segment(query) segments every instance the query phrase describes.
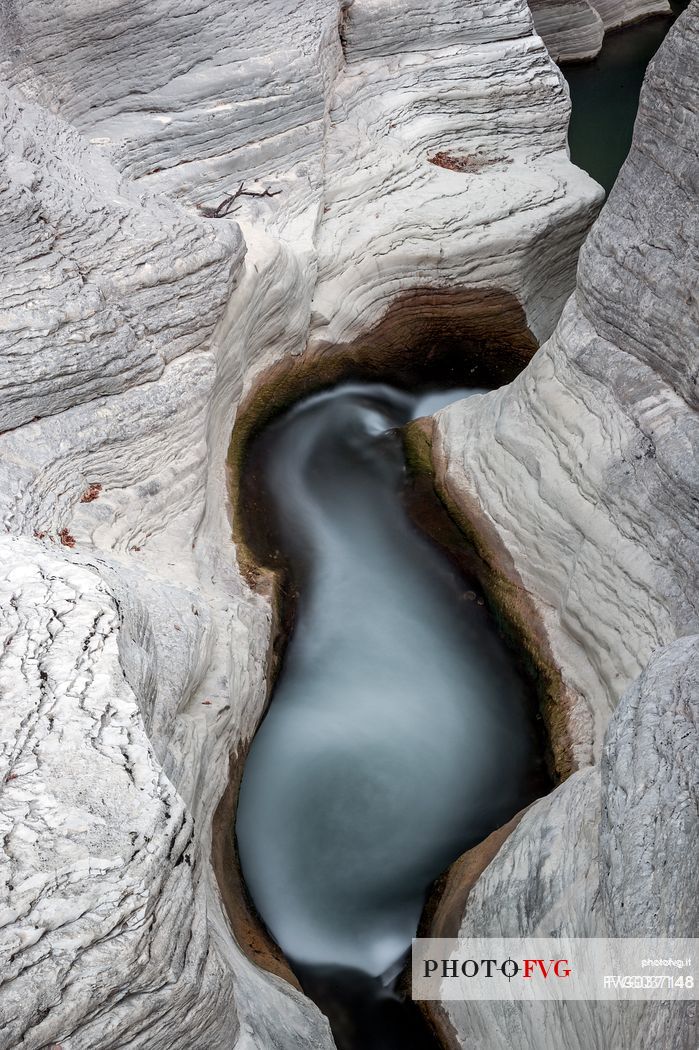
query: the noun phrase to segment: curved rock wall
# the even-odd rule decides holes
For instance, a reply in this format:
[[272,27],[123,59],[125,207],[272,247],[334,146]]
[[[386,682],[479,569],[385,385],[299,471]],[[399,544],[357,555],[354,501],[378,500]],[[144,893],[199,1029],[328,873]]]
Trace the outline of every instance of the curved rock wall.
[[[231,274],[243,259],[244,247],[239,231],[231,224],[206,227],[166,198],[144,197],[69,125],[2,84],[0,99],[2,165],[6,180],[2,204],[3,401],[0,410],[0,425],[5,431],[102,396],[112,395],[161,378],[167,365],[206,343],[229,296]],[[165,302],[159,288],[169,284],[179,292],[173,309]]]
[[[699,636],[693,634],[657,652],[617,707],[606,736],[602,764],[577,772],[549,796],[527,811],[463,901],[460,928],[442,934],[448,936],[693,937],[699,923],[699,907],[693,886],[699,826]],[[695,1003],[570,1002],[561,1010],[545,1002],[522,1004],[443,1002],[446,1036],[463,1050],[508,1050],[514,1045],[523,1050],[580,1050],[616,1046],[624,1050],[645,1050],[655,1047],[694,1050],[698,1034]]]
[[605,32],[659,14],[670,15],[671,9],[668,0],[528,0],[537,31],[543,39],[553,59],[558,62],[582,61],[594,58],[599,52],[603,43]]
[[109,0],[96,6],[83,0],[30,0],[3,5],[1,16],[7,46],[1,67],[3,78],[49,108],[59,112],[94,144],[107,148],[118,168],[144,187],[182,195],[199,204],[223,195],[223,186],[266,176],[285,186],[287,195],[307,197],[320,186],[320,160],[328,95],[342,57],[338,26],[343,3],[315,0],[302,6],[290,0],[235,5],[223,0],[195,3],[190,0]]
[[596,7],[588,0],[528,0],[536,29],[543,39],[552,58],[558,62],[582,61],[594,58],[602,48],[605,32],[605,25],[601,16]]
[[[548,336],[571,286],[579,242],[600,204],[600,188],[568,162],[565,141],[568,98],[521,1],[399,5],[390,0],[357,0],[349,12],[334,4],[261,3],[29,0],[0,6],[2,303],[3,424],[0,442],[3,775],[0,814],[4,838],[0,1048],[226,1048],[330,1046],[327,1022],[297,991],[251,964],[233,940],[210,865],[212,813],[227,781],[230,757],[253,733],[264,704],[272,610],[244,584],[236,565],[226,504],[226,452],[238,400],[269,362],[355,337],[375,324],[403,292],[428,285],[457,291],[502,288],[524,308],[530,330]],[[246,194],[230,201],[228,219],[203,216],[242,186]]]
[[590,0],[601,17],[606,29],[612,29],[644,18],[657,13],[670,13],[670,4],[661,0]]
[[[691,278],[698,270],[699,221],[697,144],[699,4],[695,1],[675,25],[648,72],[630,157],[581,253],[577,288],[550,340],[509,388],[449,407],[435,417],[435,464],[441,489],[455,505],[476,505],[509,548],[520,575],[515,582],[538,603],[568,683],[578,696],[573,726],[578,765],[601,757],[601,763],[577,772],[524,815],[476,879],[463,886],[459,925],[463,935],[694,936],[699,924],[694,874],[699,838],[697,553],[699,530],[696,508],[697,475],[696,348],[699,343],[699,312]],[[697,1041],[695,1005],[568,1003],[565,1013],[537,1004],[513,1010],[501,1004],[445,1004],[447,1028],[460,1047],[471,1050],[516,1045],[524,1048],[619,1046],[635,1050],[659,1046],[691,1050]]]
[[0,809],[4,840],[0,1046],[7,1047],[156,1047],[268,1046],[283,1032],[286,1046],[315,1048],[331,1044],[326,1022],[297,992],[253,967],[231,939],[209,863],[211,814],[227,777],[229,748],[252,731],[264,701],[270,610],[246,590],[236,571],[227,531],[196,544],[205,514],[212,418],[220,418],[224,454],[243,357],[226,369],[220,345],[210,338],[235,286],[242,296],[244,243],[237,225],[205,223],[167,198],[140,194],[69,126],[14,92],[5,91],[3,227],[5,396],[2,442],[2,637],[3,779]]
[[351,7],[344,34],[346,66],[334,89],[326,147],[323,219],[317,236],[318,278],[313,299],[311,346],[347,344],[377,322],[400,293],[417,285],[437,288],[494,287],[513,293],[525,308],[530,329],[540,340],[550,335],[574,276],[575,257],[569,250],[584,234],[599,206],[598,191],[570,165],[567,154],[568,99],[566,87],[532,32],[529,11],[518,1],[485,5],[478,0],[451,0],[434,6],[435,17],[425,21],[424,4],[415,0],[400,5],[373,0]]
[[514,559],[521,584],[537,602],[570,687],[577,696],[573,742],[580,765],[598,755],[609,714],[623,690],[640,672],[654,649],[697,627],[697,583],[694,565],[699,537],[693,503],[696,481],[694,449],[698,436],[694,351],[699,342],[699,319],[689,276],[697,270],[696,146],[698,5],[692,4],[650,67],[642,95],[632,151],[601,215],[582,249],[576,287],[553,336],[511,386],[446,409],[436,417],[434,452],[440,482],[452,503],[474,503],[484,512]]

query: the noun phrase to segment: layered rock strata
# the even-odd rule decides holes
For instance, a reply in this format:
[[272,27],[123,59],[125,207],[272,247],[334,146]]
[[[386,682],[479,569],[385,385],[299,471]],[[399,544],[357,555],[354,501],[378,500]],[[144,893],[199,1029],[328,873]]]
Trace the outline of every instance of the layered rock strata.
[[[478,878],[472,876],[487,860],[488,842],[462,858],[460,878],[447,885],[444,901],[450,903],[450,914],[436,913],[440,936],[692,937],[699,926],[699,906],[692,890],[699,829],[699,636],[692,634],[657,652],[637,681],[625,693],[610,722],[601,764],[581,770],[525,814]],[[570,1002],[563,1011],[548,1003],[444,1002],[438,1019],[447,1044],[467,1050],[507,1050],[511,1047],[583,1050],[614,1045],[626,1050],[645,1050],[654,1047],[690,1050],[697,1045],[696,1003],[604,1002]],[[471,885],[464,886],[463,875],[471,869]]]
[[[571,746],[581,770],[525,813],[507,838],[454,869],[448,895],[450,934],[613,936],[695,936],[699,921],[693,875],[699,842],[697,628],[697,440],[696,348],[699,343],[699,312],[691,281],[699,262],[699,210],[697,194],[699,85],[697,55],[699,5],[694,2],[678,22],[648,71],[630,156],[581,253],[577,286],[553,335],[524,372],[507,388],[448,408],[435,417],[433,448],[438,487],[452,507],[475,509],[512,555],[511,582],[538,607],[574,701]],[[569,1003],[565,1013],[537,1004],[518,1010],[499,1004],[446,1004],[446,1032],[455,1045],[471,1050],[516,1045],[526,1048],[609,1046],[693,1048],[697,1039],[695,1006]]]
[[572,173],[566,149],[568,110],[561,81],[531,30],[530,13],[519,3],[451,3],[439,5],[439,20],[424,21],[423,5],[414,0],[399,7],[374,0],[353,6],[344,31],[346,66],[334,89],[325,154],[323,217],[317,236],[318,277],[313,296],[310,347],[348,345],[374,326],[407,287],[424,286],[441,289],[492,288],[512,293],[523,307],[529,328],[540,341],[551,332],[574,277],[575,260],[568,247],[578,242],[600,203],[593,186]]
[[697,582],[693,567],[699,536],[693,502],[697,479],[692,451],[697,439],[695,349],[699,342],[699,319],[688,275],[697,271],[697,214],[696,198],[697,5],[689,7],[649,69],[640,104],[632,151],[603,211],[581,251],[576,290],[564,309],[555,333],[511,386],[448,408],[436,417],[432,447],[440,489],[451,504],[477,507],[509,552],[518,584],[535,600],[574,699],[572,747],[580,765],[597,758],[608,718],[622,691],[641,671],[653,651],[697,627]]
[[550,334],[572,282],[578,246],[600,203],[600,189],[568,162],[565,142],[568,102],[563,83],[536,35],[524,1],[410,4],[357,0],[349,12],[334,4],[109,1],[29,2],[1,5],[2,151],[2,433],[0,437],[3,771],[0,819],[4,841],[0,1047],[216,1047],[329,1047],[328,1025],[315,1008],[284,981],[255,967],[234,940],[210,863],[212,814],[228,779],[230,756],[242,755],[264,709],[272,616],[269,602],[249,589],[236,565],[226,498],[226,453],[237,403],[268,365],[311,349],[320,382],[330,346],[351,344],[416,289],[461,294],[465,313],[456,325],[442,309],[440,333],[476,335],[486,316],[491,344],[503,330],[493,303],[514,303],[530,341]]
[[241,275],[245,246],[236,225],[205,223],[170,200],[139,193],[70,127],[19,95],[5,91],[3,288],[4,430],[2,437],[2,633],[3,779],[0,815],[4,844],[0,1045],[7,1047],[94,1046],[267,1046],[282,1037],[288,1047],[329,1046],[328,1024],[296,991],[254,968],[232,939],[209,863],[211,813],[225,781],[230,746],[252,732],[264,700],[269,610],[244,587],[235,569],[226,535],[202,534],[209,474],[209,428],[223,421],[242,360],[229,365],[211,336]]
[[537,31],[543,38],[552,57],[558,62],[584,61],[595,57],[601,49],[606,32],[654,15],[670,15],[671,7],[667,0],[528,0]]

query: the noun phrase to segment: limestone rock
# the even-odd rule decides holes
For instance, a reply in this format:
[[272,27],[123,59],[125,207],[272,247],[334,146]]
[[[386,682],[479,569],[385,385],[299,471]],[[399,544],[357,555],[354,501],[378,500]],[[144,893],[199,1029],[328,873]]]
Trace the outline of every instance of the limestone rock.
[[[436,416],[434,453],[439,485],[452,505],[476,507],[510,552],[517,569],[512,581],[536,602],[577,702],[569,722],[577,764],[583,768],[527,811],[469,891],[460,911],[463,935],[695,936],[699,923],[695,878],[699,837],[697,552],[699,537],[697,516],[695,347],[699,344],[699,315],[691,284],[698,260],[697,123],[699,92],[696,57],[699,4],[694,2],[672,30],[648,72],[630,156],[581,253],[577,285],[553,336],[519,378],[507,388],[449,407]],[[456,1003],[443,1006],[447,1035],[463,1050],[577,1048],[617,1046],[634,1050],[662,1046],[690,1050],[697,1044],[696,1004],[568,1003],[563,1011],[546,1004]]]
[[536,29],[544,41],[553,59],[558,62],[580,61],[594,58],[602,48],[605,31],[605,25],[599,12],[590,0],[528,0]]
[[320,161],[327,97],[342,56],[338,26],[343,3],[315,0],[303,5],[287,0],[241,5],[220,1],[110,0],[96,8],[87,0],[30,0],[3,5],[1,16],[6,43],[2,77],[63,116],[96,145],[109,153],[117,166],[141,186],[184,195],[198,204],[220,199],[240,182],[264,177],[285,188],[285,207],[289,196],[302,198],[301,208],[320,181]]
[[699,637],[689,635],[655,654],[641,677],[625,694],[622,711],[612,719],[607,735],[601,771],[605,802],[600,830],[603,902],[611,935],[621,937],[648,935],[679,937],[694,936],[699,926],[699,899],[692,891],[699,839]]
[[[1,162],[7,182],[0,204],[2,330],[0,336],[2,379],[1,429],[5,430],[86,401],[158,379],[167,364],[206,343],[229,295],[231,276],[243,258],[243,242],[235,227],[199,223],[167,199],[143,198],[69,126],[17,93],[0,86]],[[160,289],[167,284],[178,289],[177,300],[165,300]]]
[[423,4],[364,0],[349,9],[344,28],[345,67],[334,88],[326,147],[323,219],[317,236],[318,278],[314,293],[310,347],[349,345],[379,321],[405,288],[421,287],[448,290],[493,288],[511,293],[525,310],[528,326],[537,338],[545,339],[552,330],[574,278],[575,259],[568,249],[580,240],[599,208],[601,196],[595,183],[570,165],[566,147],[569,103],[564,82],[533,34],[528,10],[518,1],[486,5],[479,0],[451,0],[434,6],[427,22]]
[[670,4],[661,0],[590,0],[602,19],[606,30],[619,27],[658,13],[670,13]]
[[[622,699],[609,724],[602,763],[576,773],[548,797],[535,804],[524,816],[468,895],[459,932],[461,936],[694,937],[699,923],[699,908],[693,886],[699,828],[699,636],[689,636],[658,652]],[[600,1048],[613,1045],[625,1050],[644,1050],[659,1046],[693,1050],[697,1037],[695,1004],[567,1002],[564,1009],[545,1003],[449,1003],[442,1004],[457,1045],[464,1050],[506,1050],[513,1045],[540,1050]]]
[[593,58],[599,53],[603,43],[605,32],[654,15],[662,14],[669,15],[671,10],[668,0],[528,0],[537,31],[543,39],[552,57],[558,62],[581,61]]
[[[250,963],[232,936],[210,865],[212,816],[228,778],[230,756],[243,751],[264,709],[271,621],[270,605],[246,585],[236,565],[226,494],[226,453],[237,405],[266,366],[305,350],[359,338],[405,293],[428,286],[478,295],[508,293],[537,337],[548,336],[573,282],[577,250],[602,198],[599,188],[568,161],[565,138],[569,99],[521,0],[398,4],[392,0],[329,3],[132,0],[30,0],[0,4],[0,75],[3,110],[1,215],[3,432],[0,436],[0,585],[3,589],[3,759],[7,771],[0,808],[9,853],[2,872],[6,965],[0,974],[2,1048],[182,1047],[188,1050],[325,1048],[331,1042],[326,1020],[296,990]],[[229,217],[205,217],[228,198]]]
[[694,349],[699,343],[699,317],[689,275],[696,272],[699,219],[696,184],[698,83],[696,57],[699,8],[694,3],[676,24],[650,68],[643,91],[632,151],[580,256],[577,291],[568,302],[554,335],[510,387],[449,407],[436,417],[434,453],[439,482],[451,501],[477,504],[510,552],[516,566],[517,584],[532,596],[546,625],[557,660],[577,700],[571,721],[574,753],[580,765],[599,755],[607,718],[625,687],[636,678],[655,649],[697,628],[696,556],[699,534],[692,498],[698,484],[695,448],[698,440]]
[[[228,776],[229,756],[251,736],[264,704],[271,610],[247,588],[237,571],[226,512],[225,455],[244,372],[269,341],[280,353],[303,344],[309,304],[292,302],[302,270],[295,257],[261,232],[249,254],[237,223],[208,220],[117,172],[106,152],[70,126],[32,77],[20,87],[2,87],[2,366],[4,434],[0,435],[2,624],[3,782],[0,810],[6,853],[2,867],[3,971],[0,977],[0,1046],[9,1048],[180,1047],[269,1047],[320,1048],[332,1045],[327,1022],[299,992],[253,965],[233,940],[210,864],[212,815]],[[65,9],[47,28],[68,24],[89,32],[84,20],[72,24]],[[94,53],[109,63],[111,51],[101,40]]]

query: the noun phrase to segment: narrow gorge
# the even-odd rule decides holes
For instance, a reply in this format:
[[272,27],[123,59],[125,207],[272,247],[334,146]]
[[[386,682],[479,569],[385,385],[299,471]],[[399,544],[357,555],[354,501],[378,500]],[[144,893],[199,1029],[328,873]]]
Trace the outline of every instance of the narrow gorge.
[[[699,770],[697,391],[699,218],[699,0],[673,6],[676,19],[644,79],[630,154],[617,177],[636,103],[604,107],[604,69],[645,67],[644,43],[625,48],[626,33],[664,35],[672,20],[666,0],[433,0],[320,2],[14,0],[0,5],[1,434],[0,647],[2,883],[0,1049],[268,1050],[458,1047],[469,1050],[695,1049],[695,1002],[468,1003],[411,1004],[403,964],[414,930],[444,936],[696,937]],[[616,126],[619,149],[602,145]]]
[[305,988],[336,1021],[335,1039],[348,1028],[347,1047],[402,1046],[415,1037],[416,1016],[401,1026],[395,982],[417,928],[428,887],[468,845],[475,845],[547,789],[543,732],[537,731],[535,691],[504,646],[474,576],[462,576],[414,529],[401,499],[405,476],[399,426],[460,394],[415,396],[377,383],[346,383],[301,402],[258,436],[248,459],[244,503],[261,562],[283,573],[286,606],[293,602],[292,629],[267,716],[258,731],[245,764],[237,810],[236,834],[243,876],[254,903]]

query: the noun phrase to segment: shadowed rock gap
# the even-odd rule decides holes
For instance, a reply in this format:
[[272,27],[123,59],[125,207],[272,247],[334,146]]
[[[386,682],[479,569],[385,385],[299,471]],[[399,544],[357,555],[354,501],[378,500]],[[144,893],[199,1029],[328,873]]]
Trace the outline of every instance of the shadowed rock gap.
[[572,107],[569,129],[569,141],[572,161],[590,174],[609,192],[614,184],[631,147],[633,128],[638,107],[640,92],[646,69],[672,26],[675,18],[688,6],[689,0],[676,0],[672,4],[672,14],[651,17],[627,27],[621,27],[607,34],[600,52],[594,59],[563,65],[563,71],[570,88]]

